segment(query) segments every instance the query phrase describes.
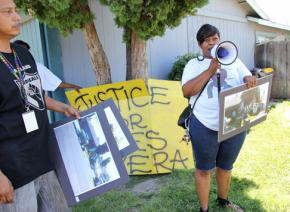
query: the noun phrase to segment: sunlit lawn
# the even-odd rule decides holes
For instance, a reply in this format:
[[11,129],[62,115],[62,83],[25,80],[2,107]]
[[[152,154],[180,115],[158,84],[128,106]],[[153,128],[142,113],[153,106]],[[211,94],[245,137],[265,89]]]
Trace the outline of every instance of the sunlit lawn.
[[[249,133],[234,169],[230,194],[230,199],[239,204],[247,211],[280,211],[290,211],[290,101],[286,101],[276,104],[269,113],[266,121],[252,128]],[[110,211],[114,212],[129,211],[181,211],[197,211],[198,207],[198,203],[193,182],[193,176],[194,170],[180,170],[168,175],[154,176],[160,180],[161,190],[159,193],[145,193],[141,195],[137,195],[127,191],[121,190],[115,190],[108,192],[101,196],[81,204],[73,209],[76,211]],[[211,211],[222,211],[215,205],[216,191],[216,185],[214,180],[213,182],[210,199],[210,207]],[[130,182],[125,186],[128,188],[139,182],[152,178],[151,175],[146,177],[131,177]]]

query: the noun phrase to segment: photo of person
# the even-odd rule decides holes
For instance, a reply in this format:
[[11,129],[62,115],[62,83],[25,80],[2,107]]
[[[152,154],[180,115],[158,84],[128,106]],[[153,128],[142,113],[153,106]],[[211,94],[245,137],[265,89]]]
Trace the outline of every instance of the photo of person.
[[269,83],[265,83],[253,88],[226,96],[224,101],[225,105],[224,110],[224,120],[223,133],[226,134],[231,132],[246,125],[248,125],[266,114],[266,109]]

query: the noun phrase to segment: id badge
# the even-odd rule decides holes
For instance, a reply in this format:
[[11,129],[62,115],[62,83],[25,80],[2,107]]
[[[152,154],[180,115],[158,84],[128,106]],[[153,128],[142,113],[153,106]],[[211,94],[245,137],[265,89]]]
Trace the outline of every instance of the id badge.
[[34,111],[29,111],[22,114],[22,115],[25,127],[27,133],[30,133],[31,132],[39,129],[35,113]]

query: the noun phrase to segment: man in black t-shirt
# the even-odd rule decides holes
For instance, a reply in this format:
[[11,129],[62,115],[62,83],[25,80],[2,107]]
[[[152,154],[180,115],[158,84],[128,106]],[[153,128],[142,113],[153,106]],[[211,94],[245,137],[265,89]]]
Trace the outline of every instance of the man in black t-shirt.
[[65,104],[52,99],[44,95],[34,59],[27,50],[9,42],[12,38],[19,34],[20,30],[20,17],[17,12],[13,0],[0,0],[0,211],[69,211],[58,183],[52,170],[53,168],[48,156],[48,143],[50,136],[49,126],[46,109],[50,109],[57,112],[61,112],[68,116],[74,116],[79,118],[79,114],[77,110]]

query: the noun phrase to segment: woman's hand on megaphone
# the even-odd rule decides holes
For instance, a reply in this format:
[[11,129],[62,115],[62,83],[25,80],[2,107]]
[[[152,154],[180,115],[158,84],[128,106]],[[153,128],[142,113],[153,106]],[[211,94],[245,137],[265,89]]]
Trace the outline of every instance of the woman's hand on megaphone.
[[221,68],[221,66],[217,59],[218,58],[213,58],[211,61],[210,65],[208,69],[213,75],[217,70]]
[[245,76],[244,79],[243,79],[246,84],[247,88],[251,88],[256,86],[256,77],[254,76]]

